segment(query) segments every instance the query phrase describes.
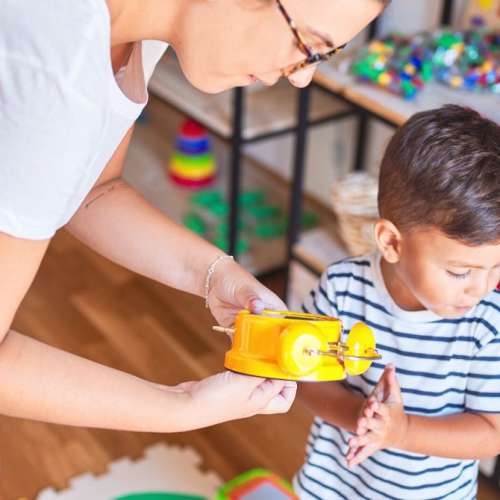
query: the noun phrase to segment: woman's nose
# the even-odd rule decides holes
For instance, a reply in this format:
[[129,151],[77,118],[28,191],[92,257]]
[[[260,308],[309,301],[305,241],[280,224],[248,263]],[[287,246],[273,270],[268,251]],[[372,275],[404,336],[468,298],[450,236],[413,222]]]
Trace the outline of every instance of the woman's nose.
[[289,82],[294,86],[300,88],[306,87],[312,80],[316,67],[304,69],[293,74],[288,77]]

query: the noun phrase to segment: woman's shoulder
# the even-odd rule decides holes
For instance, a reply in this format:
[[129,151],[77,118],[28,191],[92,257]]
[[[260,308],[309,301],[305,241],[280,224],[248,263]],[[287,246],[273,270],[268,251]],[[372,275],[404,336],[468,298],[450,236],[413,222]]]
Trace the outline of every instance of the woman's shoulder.
[[63,0],[45,0],[41,2],[30,0],[3,0],[2,5],[2,14],[0,18],[0,57],[22,64],[38,66],[54,73],[64,71],[68,75],[86,52],[86,57],[94,50],[97,54],[109,41],[109,16],[105,0],[81,0],[74,2]]

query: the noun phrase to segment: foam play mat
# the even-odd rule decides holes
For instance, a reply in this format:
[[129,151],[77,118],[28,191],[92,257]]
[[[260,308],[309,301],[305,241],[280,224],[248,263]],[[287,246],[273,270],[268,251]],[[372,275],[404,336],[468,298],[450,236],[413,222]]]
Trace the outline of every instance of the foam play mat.
[[188,447],[170,446],[160,443],[145,449],[143,458],[132,460],[125,458],[113,462],[109,467],[107,472],[101,475],[85,474],[71,479],[69,488],[61,491],[56,491],[52,488],[47,488],[40,492],[35,500],[202,500],[214,498],[218,489],[223,483],[222,479],[213,471],[201,471],[202,457],[193,449]]

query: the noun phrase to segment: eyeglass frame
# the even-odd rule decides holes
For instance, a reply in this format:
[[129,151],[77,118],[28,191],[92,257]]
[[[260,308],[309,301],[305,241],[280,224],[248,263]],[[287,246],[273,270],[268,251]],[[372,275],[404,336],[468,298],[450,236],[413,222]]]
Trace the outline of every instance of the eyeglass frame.
[[[281,0],[276,0],[277,5],[279,10],[293,34],[294,38],[297,43],[299,50],[307,57],[303,60],[292,64],[281,70],[281,75],[284,77],[288,77],[295,73],[296,73],[309,67],[314,67],[329,60],[333,56],[345,48],[346,44],[336,47],[334,46],[333,42],[318,34],[317,35],[331,50],[325,53],[321,53],[316,51],[306,43],[296,24],[284,6]],[[381,0],[385,8],[390,2],[390,0]]]

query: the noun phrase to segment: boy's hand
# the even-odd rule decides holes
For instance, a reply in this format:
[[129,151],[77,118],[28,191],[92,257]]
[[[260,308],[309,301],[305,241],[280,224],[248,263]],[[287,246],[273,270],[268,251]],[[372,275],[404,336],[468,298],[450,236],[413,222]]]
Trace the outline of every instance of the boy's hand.
[[172,389],[187,395],[189,401],[185,421],[191,420],[190,428],[198,428],[212,425],[231,420],[246,418],[258,414],[272,414],[288,412],[294,400],[296,392],[296,383],[287,381],[265,379],[251,376],[246,376],[226,371],[196,382],[185,382]]
[[404,411],[404,407],[399,385],[397,380],[394,365],[388,364],[377,385],[370,396],[366,401],[360,413],[357,423],[356,435],[349,440],[349,447],[346,457],[349,467],[359,464],[378,450],[391,447],[403,448],[408,425],[408,417]]

